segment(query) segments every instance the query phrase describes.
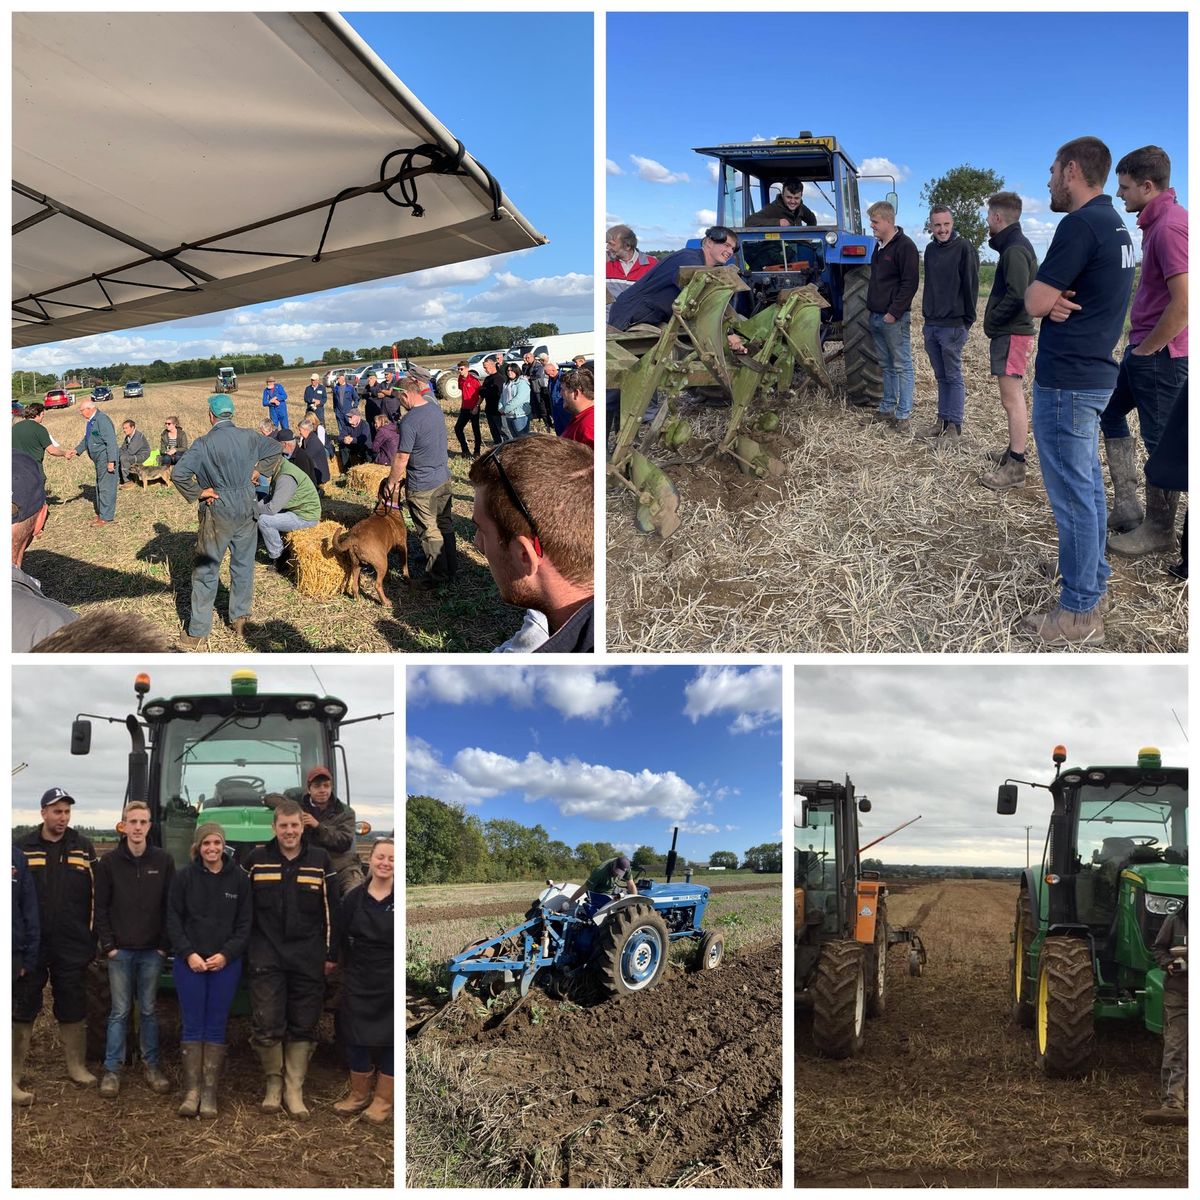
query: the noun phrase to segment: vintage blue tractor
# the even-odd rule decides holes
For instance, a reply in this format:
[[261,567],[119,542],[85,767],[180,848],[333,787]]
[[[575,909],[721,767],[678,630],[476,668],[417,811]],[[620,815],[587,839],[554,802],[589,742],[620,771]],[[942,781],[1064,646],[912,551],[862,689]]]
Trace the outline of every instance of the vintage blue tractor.
[[664,974],[670,942],[691,938],[699,944],[692,964],[703,971],[717,968],[723,956],[724,938],[718,931],[705,932],[701,926],[711,890],[692,882],[690,869],[683,883],[671,883],[677,857],[674,840],[666,863],[666,883],[637,879],[637,894],[614,897],[600,904],[592,893],[573,900],[578,885],[549,882],[520,924],[469,945],[452,958],[448,966],[452,1002],[471,981],[493,994],[514,983],[525,998],[537,977],[552,995],[568,995],[581,983],[594,984],[603,994],[618,998],[652,988]]

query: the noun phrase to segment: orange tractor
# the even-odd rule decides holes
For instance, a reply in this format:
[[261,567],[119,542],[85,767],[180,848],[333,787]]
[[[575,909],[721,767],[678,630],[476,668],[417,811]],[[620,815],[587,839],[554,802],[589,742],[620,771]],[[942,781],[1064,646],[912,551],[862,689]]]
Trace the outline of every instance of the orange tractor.
[[848,775],[841,785],[829,780],[796,780],[794,790],[801,799],[800,814],[795,826],[796,1005],[813,1010],[813,1042],[821,1052],[836,1059],[855,1055],[864,1044],[866,1018],[881,1016],[886,1008],[888,950],[901,942],[909,947],[908,973],[920,976],[928,956],[917,931],[889,926],[887,915],[887,888],[876,871],[863,871],[860,860],[864,851],[914,822],[918,816],[863,847],[859,843],[858,812],[869,812],[872,805],[866,796],[857,797]]

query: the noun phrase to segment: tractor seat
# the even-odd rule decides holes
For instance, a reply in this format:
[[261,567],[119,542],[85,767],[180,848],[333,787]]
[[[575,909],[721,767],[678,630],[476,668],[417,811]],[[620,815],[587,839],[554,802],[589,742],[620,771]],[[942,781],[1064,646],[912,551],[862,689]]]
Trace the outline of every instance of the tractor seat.
[[1100,860],[1105,861],[1118,861],[1129,858],[1136,848],[1133,839],[1126,837],[1108,837],[1103,839],[1100,850]]
[[264,796],[257,788],[250,784],[238,781],[221,781],[214,792],[217,804],[222,807],[251,806],[261,804]]

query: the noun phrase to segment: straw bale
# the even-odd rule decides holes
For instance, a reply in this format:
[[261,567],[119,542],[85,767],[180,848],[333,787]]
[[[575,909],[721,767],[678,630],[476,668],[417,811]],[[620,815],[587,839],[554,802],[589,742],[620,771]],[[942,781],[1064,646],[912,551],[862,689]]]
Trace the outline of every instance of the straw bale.
[[286,533],[284,537],[290,548],[289,572],[300,594],[315,599],[331,599],[343,593],[349,580],[349,566],[345,556],[333,549],[332,540],[335,535],[345,532],[345,527],[336,521],[322,521],[315,526]]
[[346,485],[352,490],[376,496],[379,486],[390,474],[390,468],[386,466],[377,464],[362,464],[350,468],[346,474]]

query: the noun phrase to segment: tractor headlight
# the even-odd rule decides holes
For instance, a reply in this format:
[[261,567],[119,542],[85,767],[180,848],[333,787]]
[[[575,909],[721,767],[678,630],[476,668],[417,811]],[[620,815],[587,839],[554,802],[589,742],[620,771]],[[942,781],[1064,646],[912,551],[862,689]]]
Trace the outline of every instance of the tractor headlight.
[[1145,906],[1148,913],[1158,916],[1164,916],[1173,914],[1181,910],[1184,905],[1184,899],[1177,897],[1171,897],[1146,893],[1145,898]]
[[825,239],[828,245],[833,246],[837,244],[838,237],[837,233],[831,231],[825,234]]
[[143,711],[143,715],[151,719],[157,719],[166,715],[166,705],[159,703],[155,703],[146,706]]

